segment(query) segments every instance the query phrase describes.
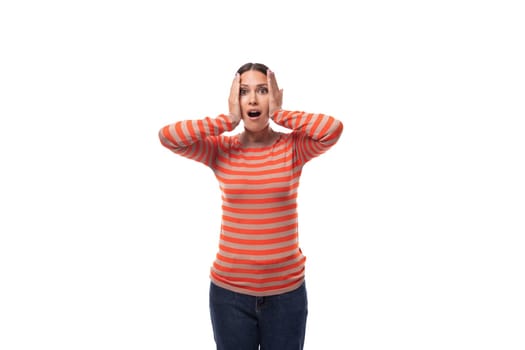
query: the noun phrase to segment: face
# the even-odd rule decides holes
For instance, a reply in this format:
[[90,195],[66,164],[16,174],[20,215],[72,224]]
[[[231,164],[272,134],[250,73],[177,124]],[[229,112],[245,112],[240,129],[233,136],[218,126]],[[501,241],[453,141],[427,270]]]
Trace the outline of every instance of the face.
[[241,112],[244,125],[247,130],[255,132],[263,130],[269,125],[269,93],[266,75],[258,71],[250,70],[241,74],[240,79],[240,92],[239,90]]

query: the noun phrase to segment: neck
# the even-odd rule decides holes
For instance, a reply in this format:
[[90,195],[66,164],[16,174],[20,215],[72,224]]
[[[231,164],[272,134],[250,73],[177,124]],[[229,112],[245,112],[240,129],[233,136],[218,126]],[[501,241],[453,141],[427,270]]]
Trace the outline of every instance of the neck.
[[242,142],[246,145],[269,145],[274,139],[275,133],[268,124],[265,128],[259,131],[251,131],[245,128],[241,136]]

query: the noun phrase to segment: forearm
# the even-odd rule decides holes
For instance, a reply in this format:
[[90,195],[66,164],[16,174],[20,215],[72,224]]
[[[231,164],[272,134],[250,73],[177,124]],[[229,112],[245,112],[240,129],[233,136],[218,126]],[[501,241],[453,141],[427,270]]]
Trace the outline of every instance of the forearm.
[[167,148],[177,153],[181,153],[182,152],[200,141],[204,141],[208,137],[213,136],[217,136],[227,131],[231,131],[235,126],[232,122],[229,116],[222,114],[215,118],[207,117],[203,119],[195,120],[185,120],[176,122],[162,127],[158,133],[161,144]]
[[310,113],[299,111],[295,111],[277,110],[272,116],[273,121],[280,126],[290,129],[305,136],[310,139],[317,142],[328,145],[332,145],[336,143],[342,133],[343,125],[341,121],[329,115]]

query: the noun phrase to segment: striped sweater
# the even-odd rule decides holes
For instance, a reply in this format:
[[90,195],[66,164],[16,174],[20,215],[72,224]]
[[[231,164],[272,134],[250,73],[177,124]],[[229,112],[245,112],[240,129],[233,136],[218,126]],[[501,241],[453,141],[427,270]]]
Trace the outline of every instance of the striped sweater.
[[241,147],[239,135],[224,135],[233,129],[227,116],[222,114],[214,118],[208,117],[198,120],[184,120],[163,127],[159,132],[160,143],[175,153],[205,164],[212,169],[218,181],[222,195],[222,218],[218,251],[210,272],[211,281],[217,285],[233,291],[256,296],[274,295],[290,291],[300,286],[304,279],[305,258],[299,246],[298,229],[297,194],[301,172],[305,163],[329,149],[338,141],[343,129],[342,122],[330,116],[296,111],[280,110],[273,115],[273,122],[292,131],[288,133],[280,133],[279,138],[270,146],[255,148]]

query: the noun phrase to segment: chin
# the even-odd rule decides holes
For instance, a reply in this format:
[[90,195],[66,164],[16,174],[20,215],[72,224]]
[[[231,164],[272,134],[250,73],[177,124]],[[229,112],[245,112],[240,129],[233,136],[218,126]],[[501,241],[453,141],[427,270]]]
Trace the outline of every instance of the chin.
[[261,131],[265,129],[269,126],[269,120],[254,120],[244,119],[243,121],[245,129],[251,132],[257,132]]

